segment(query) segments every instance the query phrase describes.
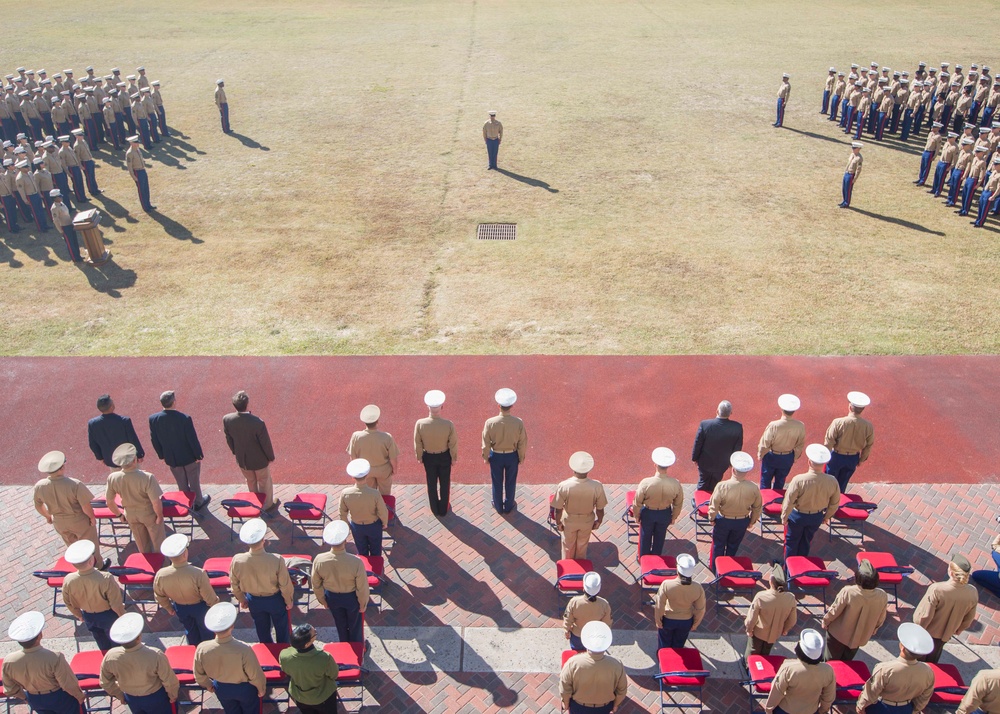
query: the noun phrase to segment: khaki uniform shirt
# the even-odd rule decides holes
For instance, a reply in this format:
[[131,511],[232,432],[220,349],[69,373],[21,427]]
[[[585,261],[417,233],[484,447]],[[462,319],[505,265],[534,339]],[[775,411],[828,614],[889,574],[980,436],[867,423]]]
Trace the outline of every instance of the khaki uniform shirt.
[[854,175],[855,179],[859,177],[862,169],[863,158],[861,154],[854,155],[853,152],[849,159],[846,169],[845,168],[846,173]]
[[293,604],[294,590],[284,558],[276,554],[261,551],[259,552],[246,552],[235,555],[231,561],[230,576],[232,594],[241,604],[246,601],[245,594],[256,596],[269,596],[280,592],[285,600],[286,608],[291,608]]
[[679,577],[665,580],[661,584],[655,596],[654,622],[658,628],[664,617],[673,620],[685,620],[693,618],[692,629],[696,629],[705,615],[706,600],[703,586],[695,582],[684,585]]
[[13,652],[4,658],[2,669],[2,681],[6,696],[19,699],[24,699],[24,692],[35,694],[45,694],[62,689],[82,703],[85,698],[77,679],[62,653],[58,653],[38,645]]
[[376,476],[388,476],[394,473],[390,461],[398,457],[398,448],[391,434],[375,429],[366,429],[353,433],[347,450],[352,459],[363,458],[368,460],[370,464],[369,477]]
[[908,102],[910,97],[910,90],[901,87],[896,93],[895,98],[895,102],[896,104],[905,106]]
[[774,643],[794,627],[797,619],[797,601],[795,595],[787,591],[778,591],[770,588],[756,594],[753,599],[744,623],[747,633],[768,643]]
[[957,144],[949,143],[946,143],[942,151],[939,160],[948,164],[953,164],[959,150]]
[[869,95],[864,94],[861,99],[858,106],[858,112],[862,115],[866,115],[871,107],[872,101]]
[[602,483],[588,478],[578,478],[574,476],[561,482],[557,487],[555,495],[551,505],[555,509],[563,511],[562,516],[562,524],[567,527],[574,526],[584,526],[592,524],[596,519],[596,511],[605,509],[607,505],[607,500]]
[[82,137],[77,137],[73,147],[74,152],[81,163],[88,161],[93,161],[93,157],[88,144]]
[[671,524],[676,523],[680,517],[683,504],[683,490],[679,482],[671,476],[656,474],[641,481],[638,486],[633,504],[634,516],[638,518],[643,507],[655,510],[662,510],[671,507]]
[[885,591],[880,588],[865,590],[855,583],[844,587],[838,594],[834,602],[823,618],[823,625],[830,635],[848,648],[855,649],[862,647],[873,637],[880,626],[884,623],[887,611],[888,597]]
[[843,97],[844,93],[846,90],[846,81],[843,79],[838,79],[834,89],[835,96]]
[[836,695],[835,673],[832,667],[825,662],[812,665],[791,657],[784,661],[779,668],[771,684],[771,690],[764,706],[766,712],[771,713],[777,706],[788,714],[824,714],[829,711]]
[[758,460],[770,451],[779,454],[785,454],[791,451],[794,455],[794,459],[798,459],[804,451],[806,431],[803,422],[783,415],[781,418],[770,422],[763,433],[758,446]]
[[370,594],[367,575],[364,564],[359,557],[344,551],[330,551],[318,555],[314,558],[311,580],[314,593],[321,605],[326,606],[324,590],[336,593],[355,593],[362,613],[366,610]]
[[64,167],[80,167],[80,162],[72,148],[66,145],[62,145],[58,152],[59,157]]
[[923,92],[914,91],[910,95],[909,99],[906,107],[914,111],[924,102]]
[[104,105],[102,112],[104,117],[105,122],[109,128],[113,127],[116,122],[116,116],[115,111],[113,105],[110,103]]
[[223,104],[227,104],[227,98],[223,87],[218,86],[215,92],[215,102],[219,107]]
[[156,116],[157,112],[155,103],[152,98],[152,97],[148,94],[140,100],[147,114],[147,118],[150,116]]
[[978,709],[990,714],[1000,714],[1000,669],[982,670],[975,675],[958,709],[956,714],[970,714]]
[[438,416],[429,416],[416,422],[414,432],[414,444],[417,461],[422,460],[423,452],[428,452],[434,454],[449,451],[453,462],[457,459],[457,435],[453,422]]
[[361,525],[367,525],[380,520],[384,529],[388,524],[388,511],[383,497],[377,489],[364,485],[363,481],[359,480],[354,485],[346,487],[341,494],[339,510],[341,520],[347,521],[349,513],[351,522]]
[[494,118],[492,118],[484,124],[483,131],[484,139],[502,139],[503,130],[502,123]]
[[153,505],[161,503],[162,491],[154,476],[151,473],[138,469],[127,471],[116,471],[109,475],[106,492],[106,502],[111,503],[116,495],[120,495],[122,504],[127,514],[138,518],[156,516],[157,508]]
[[265,677],[259,661],[250,646],[234,638],[230,634],[200,643],[195,650],[193,665],[193,675],[201,688],[212,686],[210,680],[231,684],[248,682],[257,688],[260,697],[264,696],[266,689]]
[[963,93],[956,103],[955,108],[955,112],[966,115],[971,107],[973,100],[972,95]]
[[963,176],[971,164],[973,159],[973,153],[970,145],[968,149],[963,149],[959,154],[953,168],[960,170]]
[[132,696],[145,696],[156,693],[162,686],[171,701],[176,701],[179,689],[179,681],[163,652],[140,643],[131,647],[118,646],[108,651],[102,662],[100,670],[100,685],[112,697],[123,700],[125,694]]
[[53,150],[54,151],[45,151],[42,155],[43,160],[46,167],[53,176],[59,173],[64,173],[64,167],[61,159],[59,156],[57,151]]
[[125,158],[126,166],[131,176],[135,179],[135,172],[139,170],[144,170],[146,166],[139,150],[137,146],[130,145],[129,149],[126,152]]
[[925,628],[933,638],[946,642],[967,629],[975,619],[978,605],[978,592],[975,586],[967,583],[962,585],[950,579],[948,581],[933,583],[929,586],[913,614],[913,622]]
[[139,100],[132,100],[130,104],[131,109],[134,120],[138,121],[142,119],[148,119],[148,113],[144,104]]
[[57,125],[64,123],[68,120],[68,115],[66,109],[60,104],[52,105],[51,113],[51,117],[54,124]]
[[119,585],[111,574],[92,569],[84,573],[76,572],[68,574],[65,578],[62,593],[63,600],[66,606],[78,619],[82,619],[82,612],[94,614],[112,610],[120,616],[124,614],[123,594]]
[[852,413],[847,416],[839,418],[833,420],[826,433],[824,443],[828,449],[844,455],[860,454],[859,464],[868,459],[874,440],[874,428],[871,422]]
[[627,693],[627,679],[623,665],[617,660],[602,653],[583,652],[569,659],[561,671],[559,685],[560,695],[564,697],[568,695],[573,701],[585,706],[602,706],[612,702],[616,709],[624,700]]
[[505,452],[517,451],[519,463],[523,463],[526,454],[527,436],[522,419],[506,414],[501,414],[488,419],[485,423],[482,438],[482,455],[484,459],[488,459],[491,450],[498,453]]
[[790,96],[790,83],[783,82],[779,87],[777,95],[778,98],[783,99],[787,103]]
[[761,493],[758,485],[752,481],[746,480],[740,481],[732,477],[717,484],[712,494],[709,505],[708,519],[713,522],[719,515],[725,518],[738,519],[750,516],[748,528],[752,528],[755,523],[759,520],[763,505]]
[[579,637],[583,626],[592,621],[602,621],[610,627],[612,623],[612,614],[610,604],[606,599],[597,596],[592,602],[587,595],[581,594],[572,598],[565,609],[563,621],[566,632]]
[[71,226],[73,222],[69,209],[64,202],[54,203],[51,208],[50,212],[53,224],[56,228],[61,230],[65,226]]
[[1000,170],[994,169],[983,191],[988,191],[995,195],[998,189],[1000,189]]
[[[82,504],[87,504],[88,508],[93,495],[87,486],[76,479],[64,476],[49,476],[38,481],[35,485],[33,491],[33,500],[36,505],[44,505],[54,519],[70,519],[85,515]],[[55,221],[55,214],[53,213],[54,222],[57,226],[64,225]],[[69,213],[66,209],[67,218]]]
[[159,606],[165,609],[172,609],[173,604],[192,605],[203,601],[210,607],[218,602],[219,598],[210,583],[210,579],[203,569],[176,558],[172,562],[161,569],[155,574],[153,586],[154,596]]
[[926,663],[907,660],[900,656],[894,660],[877,664],[858,698],[857,707],[858,711],[882,699],[886,702],[901,703],[912,702],[914,713],[923,711],[933,694],[935,679],[933,672]]
[[825,511],[824,520],[829,520],[839,507],[840,499],[839,485],[834,477],[821,471],[816,471],[811,467],[808,472],[794,476],[787,489],[782,505],[781,520],[786,523],[792,510],[797,510],[801,513],[808,514]]
[[49,196],[49,192],[54,189],[53,181],[51,173],[44,169],[44,164],[42,164],[35,171],[33,174],[36,183],[43,198]]
[[78,101],[76,108],[77,110],[77,114],[82,122],[89,120],[93,116],[89,105],[85,98]]
[[836,74],[830,74],[826,80],[825,85],[825,91],[832,91],[837,78]]
[[986,167],[985,155],[983,152],[979,152],[983,158],[974,157],[965,175],[965,178],[972,178],[981,183],[985,175]]
[[33,176],[29,173],[23,171],[19,171],[16,177],[15,182],[16,188],[25,202],[29,201],[29,196],[38,194],[39,192]]
[[929,135],[923,150],[932,152],[932,157],[937,153],[945,138],[935,131]]

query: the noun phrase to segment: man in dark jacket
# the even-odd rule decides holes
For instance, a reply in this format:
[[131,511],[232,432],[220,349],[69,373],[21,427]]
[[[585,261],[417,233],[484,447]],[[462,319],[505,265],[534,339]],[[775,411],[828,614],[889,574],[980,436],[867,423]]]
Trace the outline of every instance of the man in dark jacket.
[[223,426],[227,442],[247,482],[248,491],[265,494],[264,509],[270,511],[281,503],[273,499],[273,484],[268,465],[275,459],[266,424],[259,418],[248,411],[249,398],[246,392],[241,390],[235,394],[232,401],[237,412],[228,414],[223,419]]
[[699,478],[696,488],[711,493],[729,468],[731,455],[743,448],[743,429],[741,424],[730,419],[733,405],[728,401],[721,401],[718,407],[716,418],[702,421],[699,426],[692,452],[692,460],[698,464]]
[[99,397],[97,401],[97,407],[101,415],[88,420],[88,431],[89,445],[97,460],[102,461],[109,467],[117,470],[118,466],[112,461],[112,456],[116,448],[122,444],[129,443],[136,447],[137,460],[140,464],[145,455],[130,418],[115,414],[115,405],[112,399],[107,393]]
[[189,492],[195,495],[194,510],[199,510],[207,504],[211,497],[203,495],[200,483],[200,462],[203,458],[203,452],[194,427],[192,417],[175,409],[176,400],[174,391],[167,391],[161,394],[160,400],[163,410],[150,416],[149,421],[151,441],[157,456],[168,465],[180,491]]

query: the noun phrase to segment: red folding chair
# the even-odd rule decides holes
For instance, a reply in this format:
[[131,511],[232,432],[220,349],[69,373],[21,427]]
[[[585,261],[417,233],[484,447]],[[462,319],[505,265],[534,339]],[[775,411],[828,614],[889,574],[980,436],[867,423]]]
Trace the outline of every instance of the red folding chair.
[[[153,584],[156,572],[164,566],[165,557],[159,553],[135,553],[128,556],[123,565],[110,567],[109,572],[117,577],[123,587],[125,596],[130,598],[133,603],[141,605],[155,603],[152,593]],[[149,591],[150,597],[143,599],[137,598],[134,593],[138,590]]]
[[359,556],[365,566],[369,588],[372,596],[377,595],[379,599],[371,598],[380,612],[382,602],[382,597],[381,590],[384,574],[384,558],[381,556]]
[[[281,651],[290,646],[286,643],[255,643],[251,647],[264,673],[266,685],[265,695],[262,701],[268,703],[289,703],[289,696],[287,690],[289,679],[281,669],[279,662],[279,656]],[[274,691],[285,689],[284,697],[276,697]]]
[[781,656],[771,655],[767,656],[752,654],[747,660],[748,678],[741,683],[748,691],[751,714],[755,711],[756,705],[760,704],[760,708],[763,709],[763,703],[770,694],[772,682],[779,668],[786,658]]
[[785,489],[761,489],[763,505],[760,521],[760,530],[761,536],[770,535],[776,536],[780,539],[784,539],[784,526],[781,519],[781,514]]
[[[362,615],[362,642],[341,642],[329,643],[324,646],[324,651],[330,654],[337,663],[339,669],[337,681],[338,685],[338,697],[340,702],[345,704],[349,703],[356,704],[359,712],[363,707],[365,690],[364,683],[364,676],[368,671],[363,667],[365,654],[364,618]],[[344,689],[358,689],[357,695],[352,697],[344,696]]]
[[[696,648],[662,648],[657,651],[659,672],[655,677],[659,683],[661,714],[669,708],[685,709],[694,708],[701,712],[703,707],[702,698],[702,690],[706,679],[710,673],[704,667],[700,653]],[[678,701],[677,697],[678,693],[697,693],[697,702]]]
[[232,498],[223,500],[221,504],[225,510],[231,522],[230,540],[232,541],[237,527],[249,520],[261,517],[266,494],[257,492],[238,492]]
[[[91,505],[97,522],[98,540],[103,542],[105,526],[108,526],[116,549],[120,548],[120,539],[124,539],[126,546],[131,540],[131,531],[127,523],[119,516],[115,516],[107,506],[105,498],[98,498],[91,501]],[[123,508],[120,495],[116,495],[115,501],[120,513]]]
[[706,539],[711,543],[712,537],[712,523],[708,520],[709,505],[711,497],[711,493],[703,490],[697,490],[693,498],[694,506],[689,516],[694,523],[696,532],[695,538],[696,542]]
[[65,605],[59,603],[58,596],[62,589],[65,576],[76,571],[75,567],[67,562],[64,557],[60,557],[58,561],[50,568],[45,570],[39,570],[32,572],[33,576],[45,580],[48,587],[53,588],[52,614],[56,615],[57,609],[61,608],[65,609]]
[[864,530],[865,524],[872,513],[878,508],[877,504],[865,502],[858,494],[840,494],[840,504],[829,524],[829,538],[831,543],[835,534],[847,541],[855,540],[861,545],[864,540]]
[[176,533],[183,533],[193,539],[193,534],[195,522],[193,512],[196,495],[189,491],[169,491],[162,494],[161,499],[165,524]]
[[874,552],[862,551],[857,553],[856,558],[858,564],[865,560],[871,563],[879,575],[879,584],[883,586],[890,586],[892,590],[892,603],[898,610],[898,587],[904,579],[914,572],[914,568],[907,566],[899,566],[893,555],[886,552]]
[[[204,691],[197,683],[193,674],[193,661],[196,645],[176,645],[165,648],[164,653],[171,668],[177,676],[180,685],[188,690],[190,699],[183,701],[178,700],[179,705],[202,705],[204,700]],[[194,701],[194,694],[198,695],[198,700]]]
[[649,554],[639,558],[639,574],[636,579],[640,586],[641,605],[653,604],[653,599],[661,584],[666,580],[677,577],[676,564],[676,558],[672,556],[661,556]]
[[[88,650],[74,654],[69,663],[71,669],[78,680],[78,684],[85,694],[84,707],[84,712],[111,712],[114,700],[104,691],[100,684],[99,675],[105,652],[101,650]],[[98,706],[90,703],[94,700],[108,700],[106,705]]]
[[625,509],[621,519],[625,525],[626,529],[627,542],[631,544],[638,544],[639,540],[639,522],[633,515],[631,511],[636,494],[636,490],[631,490],[626,493],[625,504]]
[[570,649],[568,650],[564,650],[561,655],[561,668],[565,667],[568,661],[574,656],[582,653],[579,651]]
[[[826,600],[826,592],[833,580],[837,579],[838,575],[836,571],[828,569],[822,559],[810,556],[789,556],[785,562],[785,570],[790,592],[796,592],[804,594],[811,594],[821,601],[822,611],[825,615],[827,605]],[[815,608],[815,605],[802,604],[803,609]]]
[[928,663],[935,676],[934,691],[930,701],[931,705],[938,705],[956,707],[960,704],[968,688],[956,666],[949,664],[940,664]]
[[[304,554],[285,554],[281,556],[285,559],[289,574],[294,587],[294,604],[308,608],[312,591],[310,585],[312,561],[312,556]],[[292,563],[301,563],[296,566]]]
[[209,558],[204,561],[202,567],[208,576],[211,585],[216,592],[224,598],[229,596],[230,592],[231,584],[229,573],[231,568],[232,556],[220,557]]
[[855,704],[865,684],[871,676],[868,666],[860,660],[846,661],[831,660],[827,663],[834,669],[836,682],[836,694],[835,704]]
[[554,587],[560,594],[571,597],[583,593],[583,578],[584,574],[593,570],[593,562],[588,559],[564,559],[556,561],[556,579]]
[[[723,605],[720,596],[724,593],[728,595],[725,606],[737,612],[741,609],[749,609],[750,602],[757,590],[758,583],[763,577],[762,573],[754,569],[751,558],[742,556],[717,556],[715,562],[717,575],[710,584],[714,586],[717,612]],[[740,604],[734,601],[734,596],[743,595],[747,600],[746,604]]]
[[299,493],[290,501],[285,501],[282,505],[292,525],[298,525],[304,533],[297,537],[296,530],[292,530],[291,542],[294,542],[297,538],[322,541],[322,532],[330,517],[326,512],[327,496],[320,493]]

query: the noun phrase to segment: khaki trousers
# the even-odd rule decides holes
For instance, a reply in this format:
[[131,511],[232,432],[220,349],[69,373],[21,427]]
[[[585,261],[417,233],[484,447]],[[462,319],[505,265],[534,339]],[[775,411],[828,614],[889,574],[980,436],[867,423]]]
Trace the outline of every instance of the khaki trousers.
[[163,523],[156,524],[156,516],[153,514],[134,516],[126,512],[126,520],[131,530],[133,539],[140,553],[158,553],[165,536],[165,527]]
[[256,493],[261,493],[265,494],[263,508],[267,511],[273,504],[273,485],[271,476],[269,470],[269,466],[259,470],[241,469],[242,474],[246,480],[248,491]]
[[391,463],[387,462],[381,465],[372,467],[365,480],[366,485],[379,491],[383,496],[390,495],[392,486],[393,474]]
[[563,559],[581,559],[586,558],[588,546],[595,518],[592,514],[578,515],[572,515],[564,514],[562,521],[563,525],[562,537]]
[[71,517],[53,517],[53,527],[63,540],[64,544],[68,546],[79,540],[89,540],[95,544],[95,558],[103,564],[97,529],[86,515],[82,515]]

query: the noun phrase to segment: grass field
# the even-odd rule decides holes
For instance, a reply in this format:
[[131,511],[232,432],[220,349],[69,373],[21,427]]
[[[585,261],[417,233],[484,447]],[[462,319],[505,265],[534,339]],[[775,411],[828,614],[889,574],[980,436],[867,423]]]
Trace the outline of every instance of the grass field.
[[[119,159],[99,169],[115,263],[102,270],[72,267],[56,234],[0,234],[0,351],[8,354],[538,353],[979,353],[1000,351],[1000,227],[978,230],[913,185],[922,138],[905,147],[868,143],[852,212],[837,209],[848,139],[817,114],[826,68],[873,61],[913,71],[918,61],[1000,64],[989,28],[1000,22],[1000,6],[989,2],[953,2],[947,14],[970,22],[941,22],[941,5],[928,2],[846,2],[513,0],[354,2],[172,1],[125,12],[118,3],[96,0],[81,8],[41,1],[25,13],[5,14],[0,67],[62,68],[145,66],[161,82],[170,124],[183,134],[153,152],[150,181],[159,216],[143,214]],[[480,127],[493,107],[506,128],[498,173],[488,171]],[[477,222],[516,221],[520,234],[514,243],[476,242]],[[783,71],[791,72],[793,89],[785,130],[772,129],[775,93]],[[212,97],[216,77],[226,78],[234,136],[222,135]]]

